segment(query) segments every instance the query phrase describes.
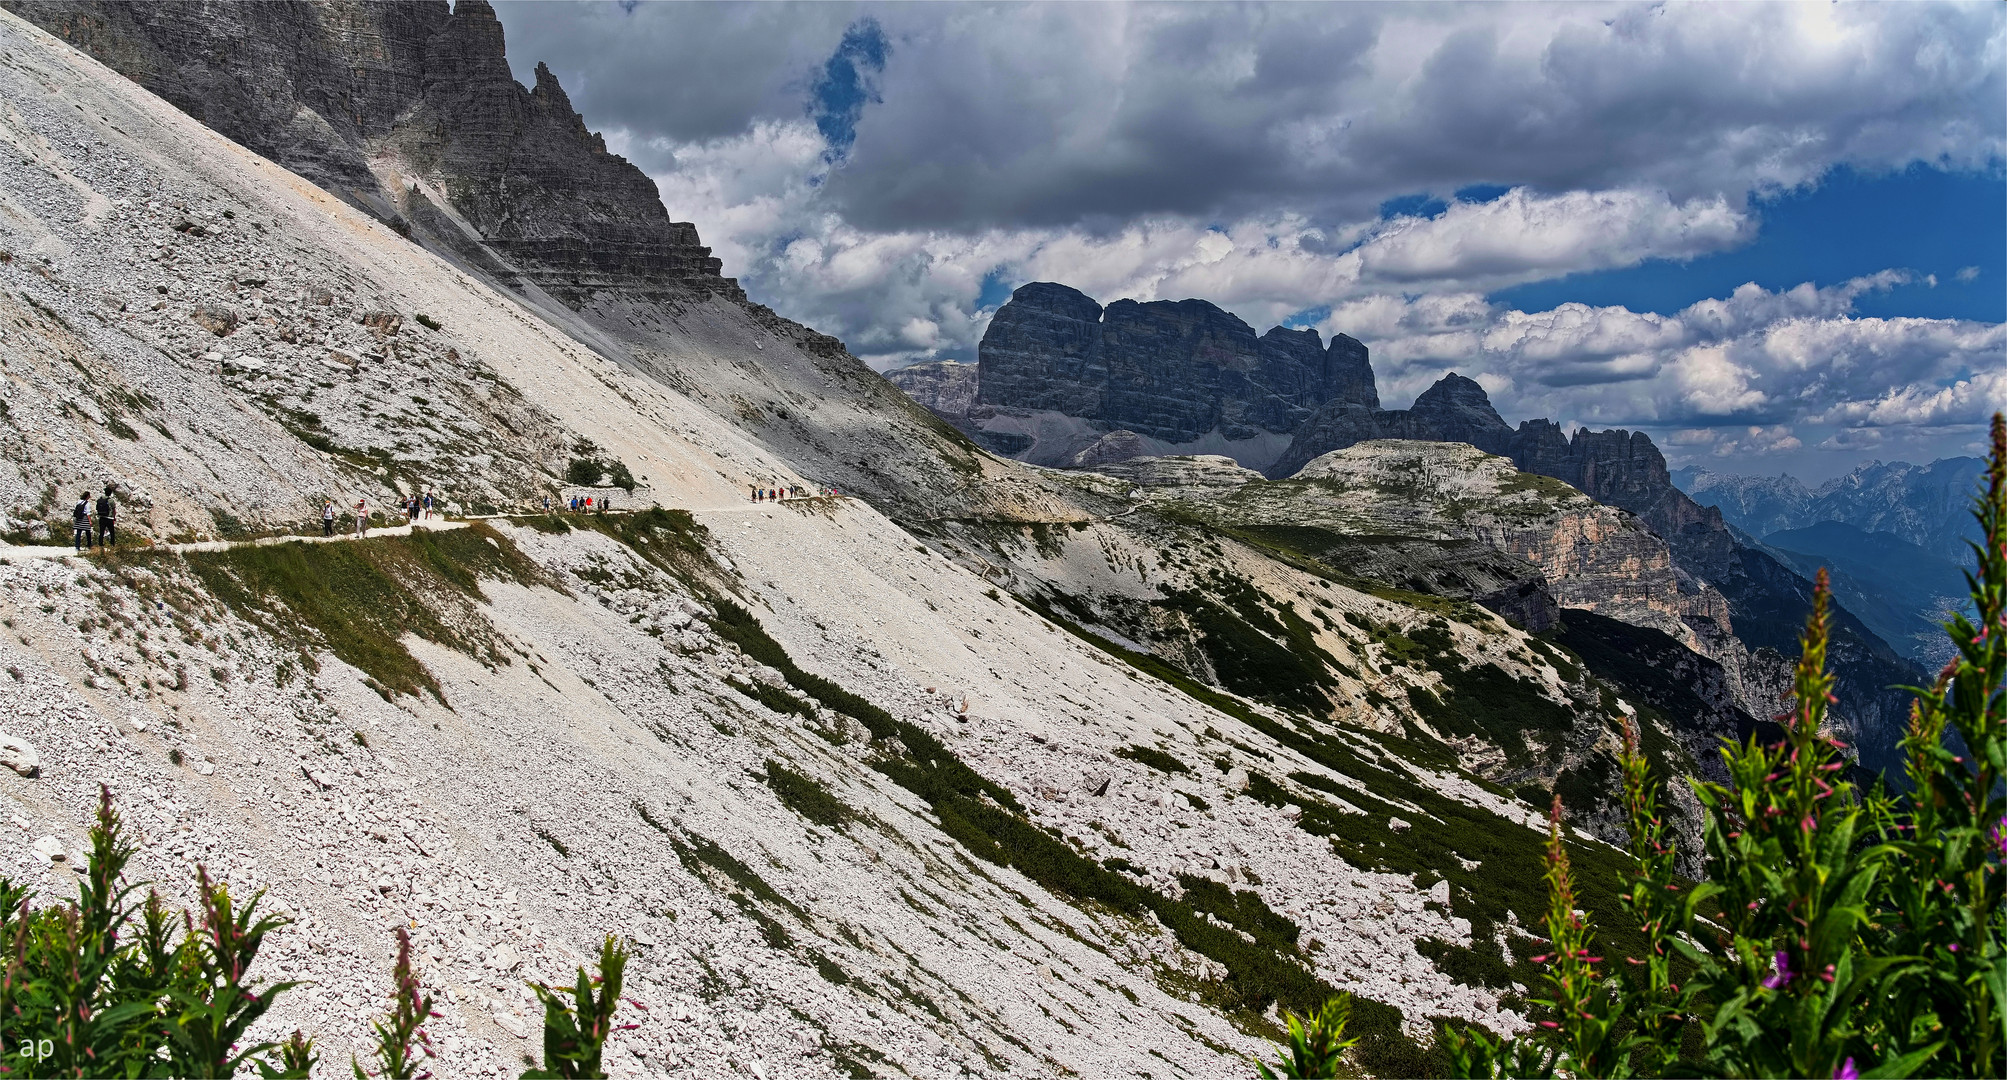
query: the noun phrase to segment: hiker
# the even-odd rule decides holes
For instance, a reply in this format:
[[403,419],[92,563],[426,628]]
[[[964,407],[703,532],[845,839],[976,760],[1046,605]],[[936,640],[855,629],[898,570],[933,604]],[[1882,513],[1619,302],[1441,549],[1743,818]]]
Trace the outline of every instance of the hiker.
[[434,496],[432,492],[428,491],[423,495],[423,515],[425,519],[429,520],[433,517],[434,500]]
[[116,545],[116,506],[113,495],[115,486],[108,482],[96,504],[98,540],[99,548]]
[[355,526],[355,537],[360,538],[365,537],[367,517],[366,497],[359,498],[354,508]]
[[601,513],[607,512],[610,507],[610,496],[601,496],[599,507]]
[[73,511],[74,539],[78,553],[82,553],[92,546],[92,507],[90,491],[85,491],[80,494]]
[[551,510],[551,498],[548,494],[544,494],[542,501],[543,512],[548,516]]
[[324,504],[322,510],[323,537],[333,537],[333,523],[335,516],[335,508],[331,498],[324,498]]

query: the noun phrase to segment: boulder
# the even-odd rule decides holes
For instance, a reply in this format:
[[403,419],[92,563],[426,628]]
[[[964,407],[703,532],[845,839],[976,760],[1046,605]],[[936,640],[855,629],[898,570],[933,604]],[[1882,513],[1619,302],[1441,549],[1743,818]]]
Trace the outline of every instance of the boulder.
[[35,840],[31,846],[32,853],[46,865],[64,862],[68,859],[63,844],[58,838],[52,835],[45,835]]
[[40,775],[41,764],[38,753],[32,745],[24,740],[10,735],[0,734],[0,766],[4,766],[25,777],[35,777]]

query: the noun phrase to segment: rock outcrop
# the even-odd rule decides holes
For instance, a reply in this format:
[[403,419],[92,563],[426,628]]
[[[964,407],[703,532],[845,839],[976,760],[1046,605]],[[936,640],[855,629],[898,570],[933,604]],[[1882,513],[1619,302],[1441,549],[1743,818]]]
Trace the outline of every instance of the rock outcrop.
[[1341,334],[1326,347],[1316,331],[1276,327],[1259,336],[1242,320],[1204,300],[1139,302],[1121,299],[1105,307],[1065,285],[1037,281],[1019,288],[994,317],[979,347],[980,402],[1002,408],[1057,412],[1170,443],[1190,443],[1216,431],[1231,441],[1293,431],[1319,407],[1335,401],[1376,408],[1378,400],[1365,345]]
[[884,373],[885,377],[923,407],[945,418],[954,419],[967,417],[976,405],[979,367],[948,360],[913,365]]
[[[1687,597],[1681,617],[1688,627],[1656,626],[1722,665],[1739,689],[1741,707],[1760,717],[1775,709],[1780,660],[1793,654],[1810,602],[1810,584],[1767,553],[1739,544],[1716,508],[1701,506],[1674,485],[1663,455],[1644,432],[1577,430],[1571,438],[1551,420],[1528,420],[1513,429],[1498,415],[1479,384],[1452,372],[1422,394],[1409,410],[1373,410],[1341,404],[1327,405],[1298,430],[1292,444],[1269,471],[1271,476],[1304,475],[1319,456],[1375,438],[1461,442],[1507,458],[1522,472],[1558,479],[1604,504],[1629,512],[1667,543]],[[1902,729],[1903,695],[1884,688],[1921,675],[1848,611],[1835,608],[1833,653],[1841,700],[1838,712],[1869,766],[1878,766]],[[1586,534],[1571,541],[1559,533],[1554,539],[1565,550],[1601,542]],[[1573,603],[1557,589],[1562,605],[1609,611],[1598,604]],[[1510,551],[1519,540],[1501,536],[1498,542]],[[1682,607],[1661,596],[1654,608]]]
[[225,135],[325,188],[453,260],[516,288],[531,283],[572,308],[598,289],[617,288],[660,296],[709,292],[744,297],[689,223],[671,221],[648,177],[588,130],[551,71],[539,64],[533,90],[516,83],[505,58],[503,29],[487,0],[415,3],[130,4],[92,0],[7,0],[4,6],[56,34]]

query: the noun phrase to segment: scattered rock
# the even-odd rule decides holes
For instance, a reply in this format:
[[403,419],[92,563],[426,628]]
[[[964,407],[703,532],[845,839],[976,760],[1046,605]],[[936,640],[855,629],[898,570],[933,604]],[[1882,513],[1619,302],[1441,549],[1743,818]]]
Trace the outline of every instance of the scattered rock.
[[241,319],[237,312],[227,307],[205,304],[197,307],[191,314],[192,320],[219,337],[228,336],[238,328]]
[[67,857],[63,843],[53,835],[45,835],[35,840],[31,846],[32,852],[46,865],[66,861]]
[[36,749],[26,741],[10,735],[0,734],[0,766],[4,766],[25,777],[35,777],[40,775],[40,760]]
[[524,962],[520,953],[511,945],[504,943],[496,948],[488,959],[488,966],[500,972],[512,972]]

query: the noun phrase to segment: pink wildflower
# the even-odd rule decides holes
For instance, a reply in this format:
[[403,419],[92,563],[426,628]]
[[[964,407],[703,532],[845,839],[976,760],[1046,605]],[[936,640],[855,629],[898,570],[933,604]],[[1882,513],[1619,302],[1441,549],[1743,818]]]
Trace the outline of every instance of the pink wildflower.
[[1833,1080],[1859,1080],[1860,1075],[1856,1067],[1854,1059],[1850,1056],[1833,1072]]
[[1780,950],[1775,952],[1773,961],[1775,969],[1774,973],[1763,980],[1762,986],[1767,989],[1776,990],[1788,985],[1795,977],[1789,966],[1787,953]]

